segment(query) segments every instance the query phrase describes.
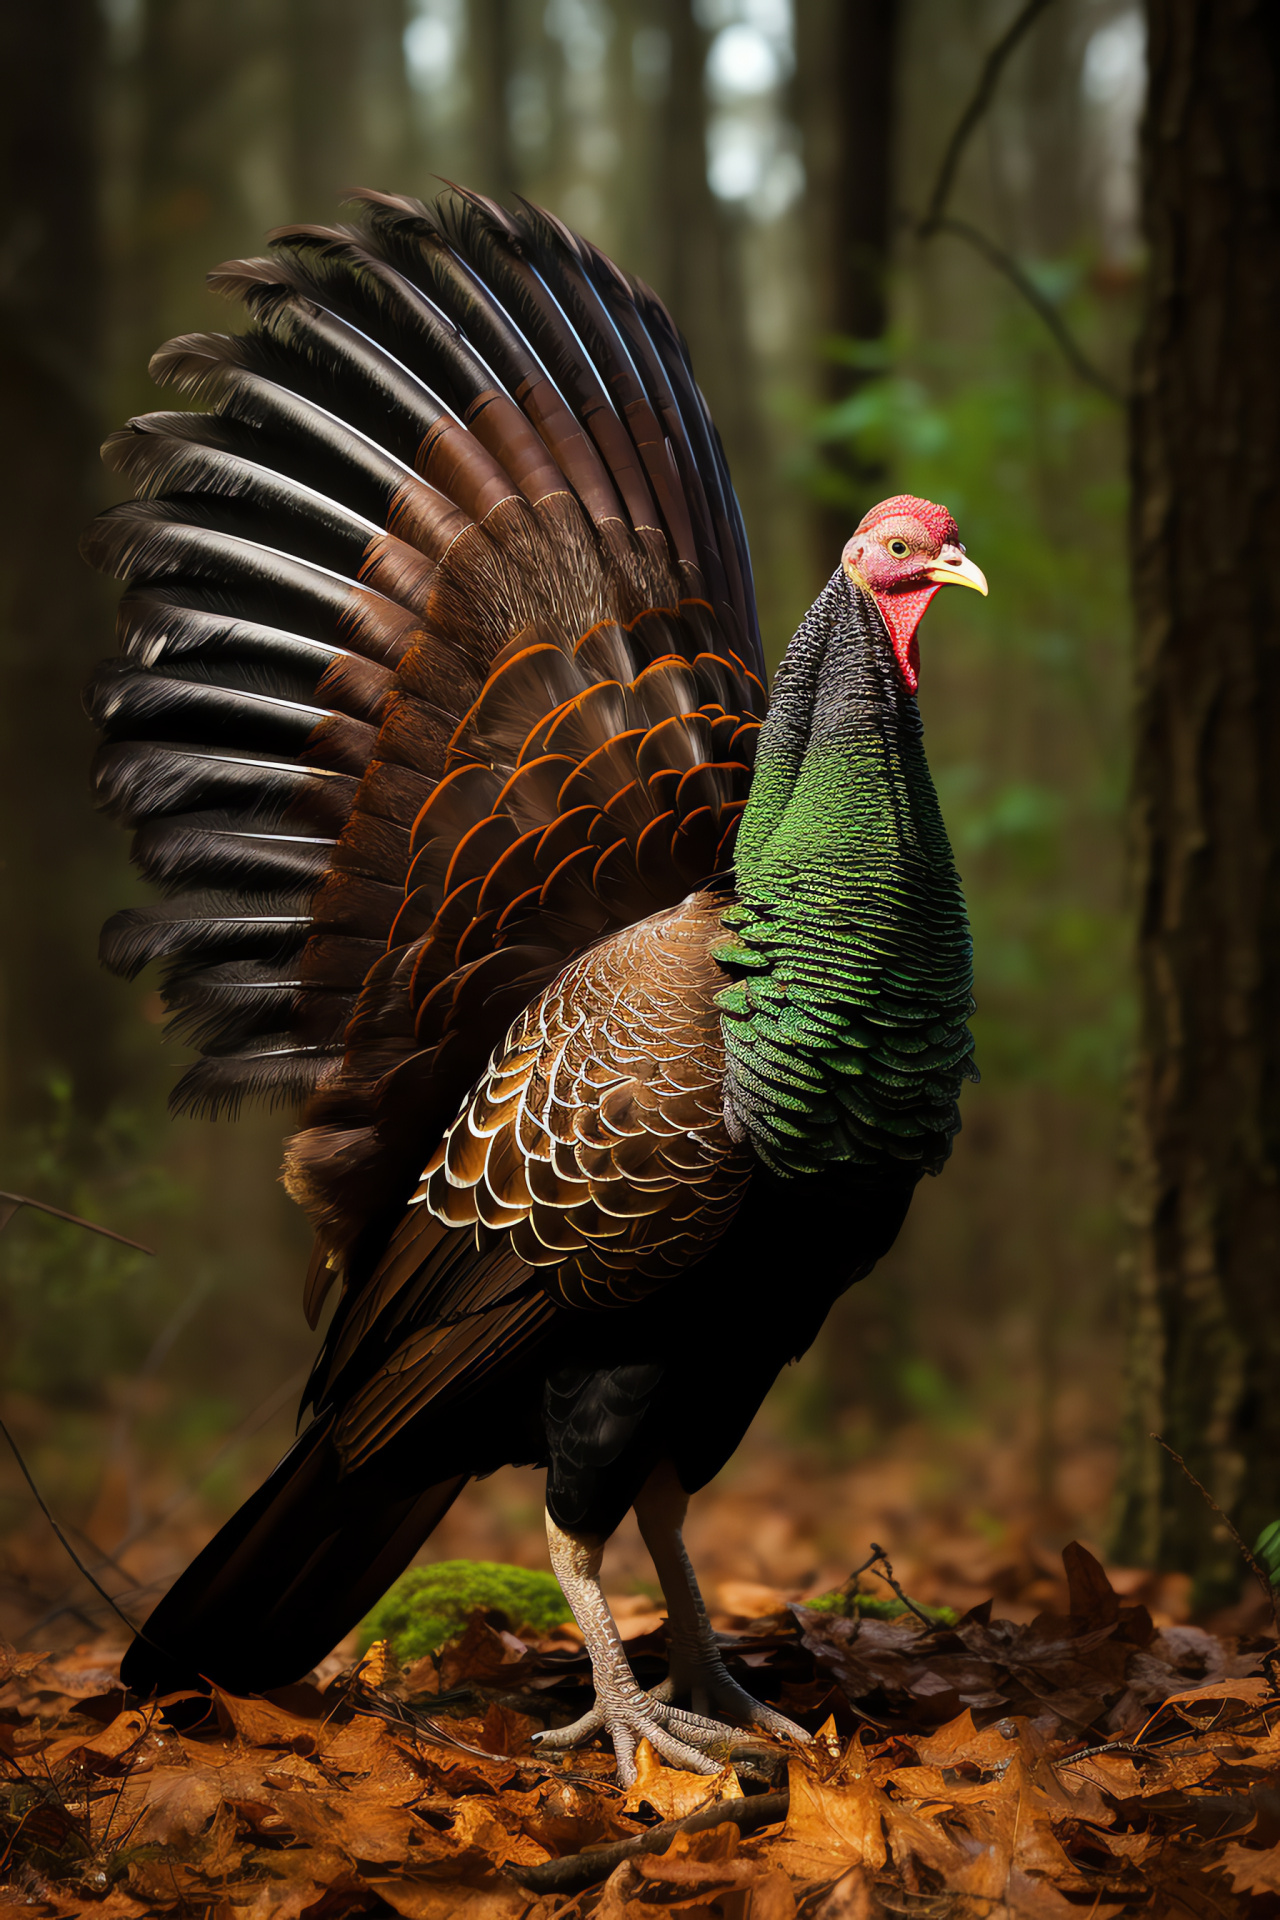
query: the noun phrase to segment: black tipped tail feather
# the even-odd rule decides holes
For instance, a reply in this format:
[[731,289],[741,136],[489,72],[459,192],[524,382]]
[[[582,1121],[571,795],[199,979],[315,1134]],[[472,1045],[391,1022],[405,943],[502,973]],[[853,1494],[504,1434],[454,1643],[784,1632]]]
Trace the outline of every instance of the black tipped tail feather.
[[124,1658],[123,1685],[142,1697],[212,1682],[235,1694],[256,1693],[295,1681],[329,1653],[390,1586],[466,1484],[462,1474],[423,1488],[387,1473],[383,1464],[343,1476],[327,1418],[308,1428],[257,1493],[224,1526],[155,1609]]

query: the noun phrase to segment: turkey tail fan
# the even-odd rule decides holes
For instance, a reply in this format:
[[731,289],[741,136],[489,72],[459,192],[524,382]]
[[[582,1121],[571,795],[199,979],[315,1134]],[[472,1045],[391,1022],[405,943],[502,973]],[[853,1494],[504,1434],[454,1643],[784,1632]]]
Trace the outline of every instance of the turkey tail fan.
[[354,225],[280,229],[265,257],[218,267],[212,284],[249,309],[247,332],[182,336],[154,356],[153,375],[199,412],[152,412],[110,437],[104,455],[140,497],[99,517],[84,541],[90,561],[123,581],[118,659],[98,673],[86,701],[107,737],[93,769],[98,803],[133,831],[133,860],[165,898],[115,916],[103,934],[105,962],[130,977],[157,961],[174,1034],[201,1050],[173,1095],[180,1109],[232,1113],[246,1097],[307,1105],[287,1152],[287,1183],[320,1229],[322,1272],[358,1290],[438,1141],[508,1026],[567,961],[600,936],[669,905],[728,871],[766,695],[740,514],[680,338],[657,300],[551,217],[453,190],[433,205],[362,192]]

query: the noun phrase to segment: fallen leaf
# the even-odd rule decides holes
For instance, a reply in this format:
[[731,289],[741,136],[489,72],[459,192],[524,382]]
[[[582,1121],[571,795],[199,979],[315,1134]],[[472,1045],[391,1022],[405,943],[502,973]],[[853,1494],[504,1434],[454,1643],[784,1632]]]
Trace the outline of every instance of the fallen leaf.
[[1219,1857],[1217,1864],[1220,1870],[1231,1874],[1233,1890],[1237,1892],[1258,1893],[1280,1893],[1280,1848],[1256,1849],[1233,1843]]
[[494,1703],[488,1707],[480,1732],[479,1743],[487,1752],[500,1755],[509,1755],[528,1750],[532,1733],[538,1729],[541,1723],[533,1717]]
[[439,1650],[439,1680],[441,1689],[455,1687],[465,1682],[492,1682],[503,1670],[521,1660],[526,1652],[525,1645],[508,1632],[496,1630],[488,1624],[482,1611],[475,1611],[470,1616],[462,1634],[446,1642]]
[[260,1697],[233,1696],[214,1686],[212,1693],[220,1717],[249,1746],[286,1748],[304,1755],[316,1751],[322,1728],[316,1723],[303,1719]]
[[147,1783],[148,1790],[142,1813],[132,1837],[135,1843],[185,1847],[203,1831],[224,1801],[224,1793],[212,1771],[182,1768],[166,1770],[159,1779]]
[[43,1652],[20,1653],[6,1640],[0,1639],[0,1686],[14,1679],[24,1679],[37,1672],[53,1656]]
[[813,1920],[881,1920],[885,1910],[876,1893],[874,1882],[865,1868],[858,1866],[851,1869],[841,1877],[814,1911]]
[[731,1767],[727,1767],[715,1776],[680,1770],[663,1764],[647,1739],[641,1739],[636,1750],[637,1777],[622,1803],[624,1812],[635,1813],[647,1806],[663,1820],[682,1819],[717,1800],[741,1796],[741,1789]]
[[371,1879],[366,1883],[384,1902],[407,1920],[472,1920],[526,1920],[526,1916],[549,1910],[549,1905],[496,1876],[475,1886],[455,1881],[440,1882],[422,1877],[410,1876]]
[[852,1863],[880,1868],[888,1857],[883,1827],[886,1800],[883,1792],[868,1776],[856,1774],[832,1784],[822,1782],[804,1758],[793,1758],[788,1765],[790,1805],[780,1842],[796,1868],[817,1877],[832,1866],[841,1871]]
[[470,1848],[485,1855],[497,1865],[535,1865],[551,1857],[546,1847],[522,1830],[518,1816],[512,1817],[504,1803],[495,1797],[470,1796],[460,1802],[449,1837],[458,1848]]
[[732,1580],[721,1582],[718,1589],[719,1611],[734,1618],[750,1621],[784,1612],[788,1604],[788,1596],[775,1588],[748,1581]]

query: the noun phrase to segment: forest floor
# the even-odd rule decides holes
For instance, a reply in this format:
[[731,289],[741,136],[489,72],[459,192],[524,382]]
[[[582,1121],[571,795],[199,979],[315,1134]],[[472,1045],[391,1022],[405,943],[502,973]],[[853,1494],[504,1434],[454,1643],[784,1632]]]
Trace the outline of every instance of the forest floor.
[[[919,1429],[878,1452],[852,1436],[842,1456],[787,1447],[767,1425],[693,1508],[689,1541],[738,1676],[817,1736],[805,1750],[756,1741],[711,1778],[661,1767],[644,1748],[640,1784],[623,1793],[605,1748],[544,1757],[529,1737],[584,1710],[589,1670],[571,1630],[525,1645],[495,1616],[474,1615],[461,1638],[403,1672],[378,1652],[359,1670],[347,1642],[309,1680],[261,1702],[229,1697],[140,1706],[118,1690],[122,1630],[100,1631],[83,1587],[75,1597],[44,1536],[26,1528],[7,1544],[5,1621],[23,1651],[0,1654],[0,1916],[209,1916],[209,1920],[344,1920],[347,1915],[403,1914],[413,1920],[652,1920],[670,1911],[706,1920],[863,1920],[888,1913],[954,1919],[1280,1914],[1280,1674],[1262,1596],[1204,1624],[1190,1621],[1186,1580],[1108,1566],[1069,1538],[1102,1539],[1113,1464],[1109,1449],[1067,1421],[1048,1491],[1036,1481],[1030,1435]],[[509,1473],[483,1484],[460,1502],[432,1543],[432,1558],[480,1557],[545,1566],[537,1476]],[[867,1557],[872,1541],[890,1553],[899,1584],[918,1601],[954,1607],[955,1625],[820,1612],[803,1605]],[[632,1660],[646,1685],[663,1673],[662,1617],[637,1539],[624,1529],[605,1568]],[[137,1536],[98,1572],[141,1613],[144,1589],[164,1580],[209,1531],[209,1515]],[[161,1478],[143,1490],[154,1512],[173,1497]],[[84,1529],[103,1548],[111,1500]]]

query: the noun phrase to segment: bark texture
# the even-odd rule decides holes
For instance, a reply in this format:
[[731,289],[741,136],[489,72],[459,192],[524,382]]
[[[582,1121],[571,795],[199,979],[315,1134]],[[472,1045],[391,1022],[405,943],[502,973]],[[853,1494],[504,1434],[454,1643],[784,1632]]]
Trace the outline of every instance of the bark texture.
[[[797,10],[797,103],[804,136],[810,257],[818,335],[873,343],[883,338],[888,324],[887,281],[893,217],[893,146],[895,123],[895,59],[899,35],[898,0],[810,0]],[[847,498],[818,503],[814,529],[820,579],[829,574],[831,554],[840,550],[860,515],[883,495],[884,468],[860,461],[850,446],[830,448],[828,458],[856,499],[856,512]],[[824,368],[825,398],[834,405],[852,394],[869,375],[831,360]]]
[[109,630],[108,599],[76,556],[79,532],[98,502],[100,252],[94,143],[101,31],[92,0],[50,0],[43,6],[6,8],[0,16],[0,56],[9,84],[0,150],[4,211],[0,224],[0,405],[7,443],[0,464],[0,668],[6,695],[0,719],[0,811],[6,824],[0,851],[0,1061],[9,1084],[0,1089],[0,1112],[7,1121],[32,1115],[51,1076],[76,1070],[76,1090],[87,1111],[100,1106],[109,1087],[110,986],[100,975],[84,922],[85,900],[106,904],[105,879],[121,884],[108,827],[95,821],[85,797],[93,735],[79,707],[77,693]]
[[1133,818],[1138,887],[1141,1030],[1135,1104],[1136,1252],[1132,1308],[1131,1429],[1119,1548],[1128,1558],[1193,1571],[1202,1600],[1225,1598],[1239,1586],[1240,1562],[1222,1526],[1148,1434],[1161,1431],[1249,1539],[1280,1513],[1280,575],[1274,557],[1280,493],[1280,11],[1268,0],[1149,0],[1150,91],[1144,137],[1144,216],[1150,252],[1148,307],[1138,350],[1133,423],[1133,548],[1138,644]]

